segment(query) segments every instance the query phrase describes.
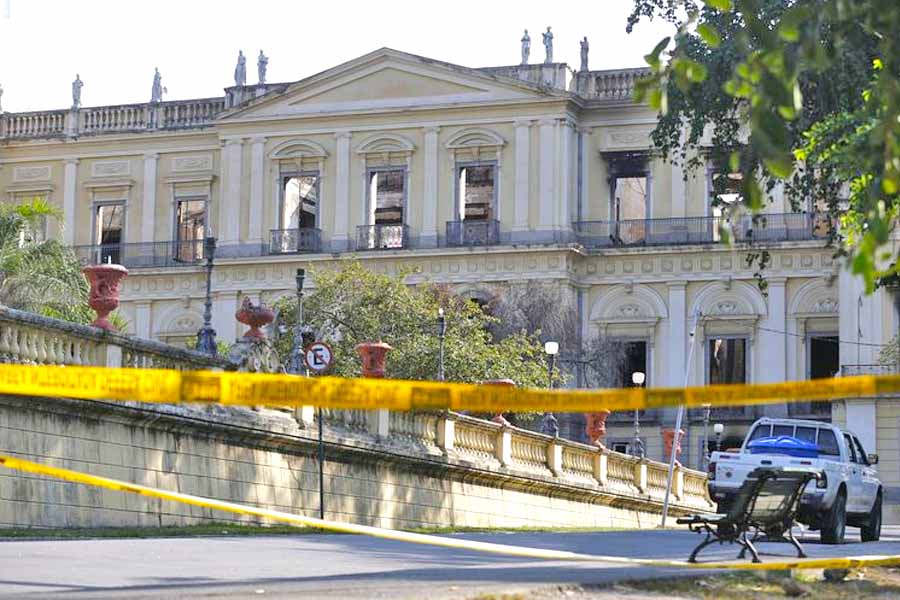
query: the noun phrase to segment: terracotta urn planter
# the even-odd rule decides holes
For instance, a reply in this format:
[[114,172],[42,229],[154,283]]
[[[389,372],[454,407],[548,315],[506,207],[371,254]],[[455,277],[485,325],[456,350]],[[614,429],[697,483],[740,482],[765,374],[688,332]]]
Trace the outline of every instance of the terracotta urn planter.
[[[502,378],[500,379],[496,379],[486,380],[482,382],[482,385],[490,385],[495,386],[515,388],[516,384],[513,380],[506,378]],[[511,426],[511,424],[502,413],[498,413],[490,419],[491,421],[505,426]]]
[[109,331],[115,331],[115,327],[107,320],[108,315],[119,306],[120,294],[119,283],[129,273],[125,267],[115,264],[101,264],[84,267],[82,271],[90,284],[89,305],[97,314],[97,318],[91,325]]
[[606,433],[606,421],[610,413],[609,409],[591,413],[584,413],[586,420],[585,431],[590,443],[594,445],[603,446],[602,439]]
[[362,363],[362,376],[373,378],[384,378],[385,374],[386,355],[393,349],[390,345],[380,342],[366,342],[358,344],[355,348],[361,359]]
[[[662,430],[664,453],[666,459],[668,460],[671,455],[675,434],[675,428],[667,428]],[[683,439],[686,432],[684,430],[680,430],[680,434],[678,437],[678,442],[675,448],[676,463],[682,451],[681,442]]]
[[266,335],[260,328],[265,326],[274,321],[275,315],[273,310],[261,304],[255,305],[251,302],[250,298],[246,297],[243,300],[240,308],[235,314],[236,319],[251,328],[242,337],[257,340],[265,339]]

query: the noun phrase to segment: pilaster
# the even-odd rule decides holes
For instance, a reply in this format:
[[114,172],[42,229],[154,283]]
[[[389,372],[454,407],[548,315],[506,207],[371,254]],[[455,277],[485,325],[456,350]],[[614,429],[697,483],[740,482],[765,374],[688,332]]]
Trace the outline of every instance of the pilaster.
[[78,159],[73,158],[65,159],[64,173],[63,196],[63,217],[64,221],[63,234],[63,243],[68,246],[75,246],[76,212],[76,189]]
[[350,245],[350,146],[351,133],[344,131],[335,134],[336,144],[335,158],[336,162],[334,219],[332,244],[335,251],[341,251],[349,249]]
[[[685,383],[685,372],[693,366],[686,364],[688,345],[686,294],[686,282],[677,281],[668,283],[668,308],[669,314],[665,361],[665,381],[661,384],[668,387],[683,387]],[[671,421],[674,417],[674,409],[663,409],[663,421]],[[700,385],[700,382],[693,381],[688,384]],[[695,357],[698,352],[695,347]]]
[[229,139],[225,141],[223,155],[224,183],[219,215],[219,246],[224,246],[237,244],[239,240],[241,205],[242,162],[243,140],[239,139]]
[[139,338],[147,339],[151,339],[152,331],[152,302],[148,301],[138,301],[134,303],[135,310],[134,315],[134,335]]
[[217,341],[223,341],[229,343],[234,342],[237,336],[237,329],[238,323],[236,319],[235,314],[238,308],[238,295],[236,291],[213,292],[212,321],[213,328],[216,330]]
[[523,232],[529,230],[530,164],[530,136],[532,121],[528,120],[517,120],[515,124],[515,181],[514,192],[515,198],[513,232]]
[[265,137],[256,137],[251,140],[251,163],[248,226],[248,244],[260,244],[264,242],[262,222],[264,212],[263,207],[265,163]]
[[439,148],[438,144],[439,132],[439,127],[430,127],[425,130],[424,143],[424,178],[423,201],[423,223],[419,243],[419,247],[436,247],[440,229],[438,221],[439,216],[438,203],[438,184]]
[[140,242],[147,243],[155,242],[156,200],[158,161],[159,155],[155,153],[149,153],[144,155],[143,164],[143,179],[141,213]]
[[554,228],[555,200],[554,194],[556,181],[556,119],[543,119],[538,122],[539,128],[539,182],[538,186],[539,194],[538,229],[542,231],[550,231]]

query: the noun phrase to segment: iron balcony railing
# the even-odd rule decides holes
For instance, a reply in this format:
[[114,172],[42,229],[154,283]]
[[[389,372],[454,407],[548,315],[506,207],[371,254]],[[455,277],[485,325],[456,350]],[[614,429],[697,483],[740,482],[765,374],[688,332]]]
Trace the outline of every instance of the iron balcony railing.
[[801,241],[827,238],[829,231],[828,216],[812,213],[785,213],[781,214],[743,215],[728,217],[687,217],[614,221],[581,221],[574,224],[577,239],[584,247],[597,248],[636,245],[677,245],[718,243],[728,236],[732,241],[741,243],[771,241]]
[[409,240],[408,225],[392,224],[389,225],[381,224],[379,225],[372,225],[358,226],[356,250],[365,250],[402,249],[408,247]]
[[83,265],[108,263],[119,264],[129,268],[140,268],[189,266],[199,263],[204,259],[203,248],[203,240],[196,240],[138,243],[129,243],[74,246],[73,250],[80,261]]
[[499,220],[464,220],[462,221],[450,221],[446,223],[447,246],[479,246],[494,245],[499,243]]
[[900,373],[900,367],[895,364],[846,364],[841,366],[840,372],[841,376],[885,375],[892,375]]
[[318,253],[321,249],[321,230],[317,228],[295,228],[293,229],[271,230],[269,252],[271,254],[306,253]]

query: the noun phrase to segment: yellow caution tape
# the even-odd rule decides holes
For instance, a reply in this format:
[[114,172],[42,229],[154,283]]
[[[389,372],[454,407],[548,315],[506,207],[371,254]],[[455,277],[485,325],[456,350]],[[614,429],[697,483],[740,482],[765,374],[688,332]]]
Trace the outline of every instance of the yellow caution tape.
[[295,407],[310,405],[342,409],[365,409],[416,410],[447,409],[483,412],[519,411],[584,412],[603,410],[619,411],[672,406],[728,406],[862,397],[900,392],[900,375],[863,376],[780,383],[715,385],[686,388],[641,388],[594,390],[543,390],[467,384],[375,379],[354,379],[331,377],[304,378],[293,375],[61,366],[0,365],[0,394],[172,403],[218,403],[229,405]]
[[656,559],[641,559],[616,556],[591,555],[565,551],[508,545],[400,531],[369,526],[325,520],[227,502],[149,487],[33,462],[9,456],[0,455],[0,465],[13,469],[121,492],[125,492],[239,514],[259,517],[300,526],[306,526],[337,532],[367,535],[392,540],[521,557],[550,560],[613,563],[635,566],[752,570],[783,570],[790,569],[855,568],[867,566],[900,566],[900,555],[802,559],[764,563],[728,562],[690,563],[683,561]]

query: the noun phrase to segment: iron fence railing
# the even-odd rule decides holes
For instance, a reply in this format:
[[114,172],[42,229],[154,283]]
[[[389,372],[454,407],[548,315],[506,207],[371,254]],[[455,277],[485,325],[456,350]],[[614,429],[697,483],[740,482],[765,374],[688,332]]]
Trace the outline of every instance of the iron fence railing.
[[357,241],[356,250],[362,250],[402,249],[408,247],[409,241],[409,229],[407,225],[395,224],[381,224],[379,225],[372,225],[358,226],[357,231]]
[[271,230],[270,237],[269,253],[274,254],[297,253],[316,253],[320,251],[321,247],[321,230],[317,228],[293,228],[295,229]]
[[446,223],[446,237],[448,246],[478,246],[495,245],[499,243],[499,220],[464,220],[462,221],[451,221]]
[[841,366],[840,370],[841,376],[883,375],[892,375],[900,373],[900,367],[895,364],[846,364]]
[[199,263],[204,259],[203,248],[203,240],[198,240],[92,245],[74,246],[73,250],[80,261],[83,265],[108,263],[119,264],[129,268],[139,268],[189,266]]
[[734,242],[786,241],[824,239],[828,236],[829,226],[826,216],[813,213],[785,213],[777,214],[743,215],[727,217],[688,217],[611,221],[581,221],[573,224],[579,243],[589,248],[597,248],[636,245],[674,245],[718,243],[728,237]]

